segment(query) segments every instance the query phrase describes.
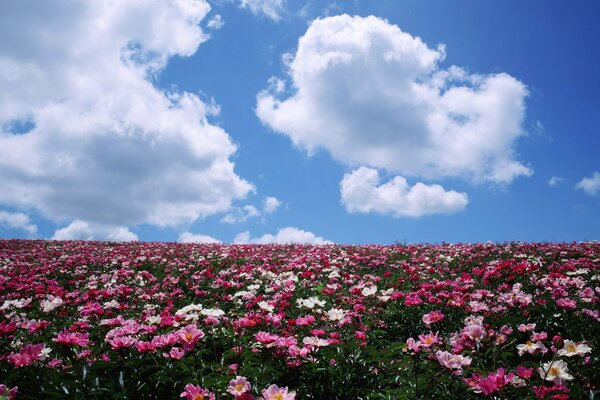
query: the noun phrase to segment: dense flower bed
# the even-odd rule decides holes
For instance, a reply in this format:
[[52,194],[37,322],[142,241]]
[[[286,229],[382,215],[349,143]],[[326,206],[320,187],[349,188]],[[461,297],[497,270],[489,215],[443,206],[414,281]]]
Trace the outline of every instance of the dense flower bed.
[[0,398],[161,399],[345,399],[594,398],[600,389],[600,243],[358,246],[204,245],[164,243],[116,243],[0,240]]

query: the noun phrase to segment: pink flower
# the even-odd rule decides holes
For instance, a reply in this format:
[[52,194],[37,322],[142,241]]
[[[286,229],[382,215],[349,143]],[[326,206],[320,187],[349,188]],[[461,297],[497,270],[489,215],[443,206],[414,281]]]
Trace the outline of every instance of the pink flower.
[[181,393],[180,397],[184,397],[188,400],[215,400],[215,395],[208,390],[204,389],[199,386],[191,384],[186,384],[184,392]]
[[260,331],[255,335],[255,339],[259,342],[263,344],[269,344],[275,342],[279,337],[278,335]]
[[439,333],[434,333],[430,332],[426,335],[422,335],[424,334],[419,335],[419,346],[425,348],[429,348],[437,344],[441,344],[441,340],[439,337]]
[[460,375],[463,372],[462,367],[470,365],[472,358],[466,357],[459,355],[455,355],[446,351],[437,351],[435,354],[436,358],[441,365],[447,368],[452,370],[454,374]]
[[237,399],[243,394],[247,392],[251,389],[251,385],[245,377],[237,376],[236,375],[236,379],[230,381],[227,391],[231,394]]
[[62,332],[58,333],[57,337],[52,340],[60,344],[84,347],[87,347],[90,343],[89,334],[85,333],[85,334],[76,332],[72,333],[67,330],[63,330]]
[[276,385],[272,385],[265,389],[262,390],[262,396],[263,396],[261,400],[294,400],[296,395],[295,391],[288,392],[288,387],[280,388]]
[[179,343],[182,343],[185,350],[189,350],[193,349],[198,340],[205,336],[204,332],[198,329],[196,325],[189,325],[182,329],[177,332],[177,336]]
[[431,324],[438,322],[444,319],[445,315],[440,311],[439,310],[435,310],[423,315],[422,320],[426,326],[428,328],[429,328]]
[[110,344],[113,350],[116,350],[122,348],[130,347],[136,344],[136,339],[131,336],[119,336],[117,337],[112,338],[108,339],[107,337],[106,342]]
[[506,375],[504,369],[501,368],[496,371],[497,372],[491,373],[486,377],[479,380],[478,385],[481,390],[484,394],[489,395],[495,392],[500,390],[506,386],[511,382],[514,377],[513,373]]
[[169,357],[176,359],[180,359],[184,356],[186,352],[182,349],[177,347],[173,347],[168,354]]

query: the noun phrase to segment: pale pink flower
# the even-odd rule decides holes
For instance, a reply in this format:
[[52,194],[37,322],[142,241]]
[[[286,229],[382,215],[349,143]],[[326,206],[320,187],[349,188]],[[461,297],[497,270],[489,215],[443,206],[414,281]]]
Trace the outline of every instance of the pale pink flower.
[[236,378],[230,381],[227,391],[228,392],[237,398],[238,397],[247,392],[250,391],[251,387],[250,383],[248,381],[246,377],[236,376]]
[[288,387],[280,388],[276,385],[271,385],[266,389],[262,389],[262,396],[263,396],[261,400],[294,400],[296,395],[295,391],[288,392]]
[[465,357],[461,355],[456,355],[446,351],[440,351],[438,350],[435,354],[438,361],[441,365],[453,371],[453,373],[458,375],[462,374],[463,370],[462,368],[471,364],[472,359],[469,357]]

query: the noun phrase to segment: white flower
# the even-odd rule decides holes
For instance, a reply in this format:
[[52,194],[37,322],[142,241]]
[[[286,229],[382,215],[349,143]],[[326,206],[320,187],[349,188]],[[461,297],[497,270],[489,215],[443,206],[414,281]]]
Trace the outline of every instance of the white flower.
[[303,342],[304,346],[309,345],[317,347],[322,347],[330,345],[328,340],[319,338],[315,336],[310,336],[312,337],[305,337],[303,338]]
[[41,361],[43,361],[48,358],[49,354],[52,350],[52,349],[48,347],[44,347],[40,352],[39,357]]
[[111,300],[111,301],[106,302],[103,304],[104,308],[119,308],[120,304],[119,302],[115,300]]
[[160,316],[149,316],[145,321],[147,324],[152,325],[159,325],[162,320]]
[[363,288],[361,292],[363,296],[367,297],[372,295],[376,293],[377,291],[377,287],[374,285],[371,286]]
[[274,310],[274,306],[270,305],[265,301],[260,301],[259,303],[258,301],[258,306],[263,310],[268,312],[272,312]]
[[340,309],[332,308],[331,310],[327,311],[327,315],[330,321],[342,321],[345,317],[345,311]]
[[60,297],[48,296],[48,300],[43,300],[40,302],[40,306],[42,310],[43,311],[47,313],[48,313],[59,307],[63,305],[63,301]]
[[548,381],[551,381],[558,384],[562,384],[566,380],[574,380],[573,376],[569,374],[568,366],[567,363],[562,360],[555,360],[555,361],[542,364],[538,369],[539,376]]
[[586,344],[582,342],[581,343],[577,343],[567,339],[564,340],[564,344],[562,349],[558,350],[557,355],[562,356],[570,357],[576,355],[582,356],[587,353],[591,352],[592,349]]
[[325,306],[325,301],[317,299],[319,298],[317,297],[313,296],[306,299],[299,299],[295,302],[299,307],[303,307],[307,308],[312,309],[316,306],[323,307]]
[[226,314],[225,313],[223,310],[219,309],[204,309],[199,312],[203,315],[206,316],[208,316],[218,318]]
[[525,353],[533,354],[538,350],[542,350],[542,351],[546,349],[542,342],[535,342],[527,341],[525,344],[521,344],[517,345],[517,348],[519,356],[521,356]]

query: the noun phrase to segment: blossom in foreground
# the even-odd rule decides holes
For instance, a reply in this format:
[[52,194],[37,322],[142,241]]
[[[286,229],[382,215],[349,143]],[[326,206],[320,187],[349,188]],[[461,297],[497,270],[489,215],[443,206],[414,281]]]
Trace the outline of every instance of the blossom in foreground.
[[215,394],[206,389],[201,388],[200,386],[191,384],[186,384],[184,392],[181,393],[180,397],[184,397],[188,400],[215,400]]
[[575,355],[583,356],[584,355],[592,350],[587,344],[583,342],[577,343],[567,339],[564,340],[564,345],[562,349],[558,350],[557,355],[562,356],[571,357]]
[[262,396],[261,400],[294,400],[296,395],[295,391],[288,392],[288,388],[286,387],[281,388],[276,385],[272,385],[265,389],[262,390]]
[[555,360],[541,365],[543,366],[538,368],[538,372],[541,378],[546,380],[561,384],[566,380],[573,380],[574,378],[570,373],[567,363],[562,360]]
[[230,381],[227,391],[228,392],[237,398],[241,396],[246,392],[250,391],[251,387],[250,383],[248,381],[245,377],[237,376],[235,379]]
[[15,397],[17,393],[18,387],[14,387],[10,389],[3,384],[0,384],[0,400],[13,400]]

